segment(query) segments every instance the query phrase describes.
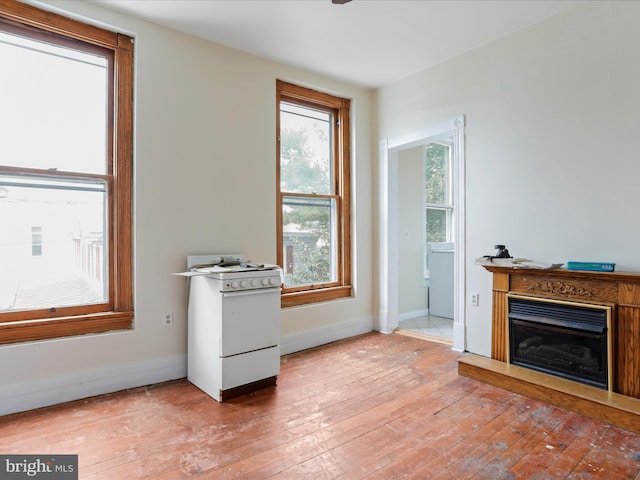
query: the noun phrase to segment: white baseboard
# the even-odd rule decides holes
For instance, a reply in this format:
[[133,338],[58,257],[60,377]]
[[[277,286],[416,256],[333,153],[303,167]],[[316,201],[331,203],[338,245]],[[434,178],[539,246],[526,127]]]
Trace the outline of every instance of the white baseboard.
[[366,317],[364,318],[351,320],[347,322],[312,330],[302,332],[285,336],[281,338],[281,354],[284,355],[326,344],[334,341],[373,331],[373,317]]
[[420,309],[422,310],[417,310],[400,314],[398,318],[399,318],[399,321],[402,321],[411,319],[419,317],[427,316],[429,313],[428,309]]
[[[0,386],[0,416],[128,389],[187,377],[187,355],[168,358],[159,359],[133,364],[126,364],[51,378],[33,380],[16,384]],[[367,317],[335,325],[281,337],[281,354],[283,355],[314,347],[360,334],[371,332],[373,328],[373,318]]]
[[453,350],[460,352],[464,352],[466,349],[466,334],[465,336],[466,329],[464,324],[453,322]]
[[99,370],[92,370],[64,376],[43,379],[39,379],[18,384],[0,386],[0,416],[103,394],[186,377],[187,371],[187,357],[185,355],[169,358],[159,359],[136,363],[114,366]]

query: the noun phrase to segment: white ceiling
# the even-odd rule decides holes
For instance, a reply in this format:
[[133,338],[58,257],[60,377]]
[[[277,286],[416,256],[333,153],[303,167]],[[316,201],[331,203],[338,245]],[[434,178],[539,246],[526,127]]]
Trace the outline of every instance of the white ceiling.
[[135,16],[272,60],[322,74],[363,87],[374,88],[386,85],[568,10],[585,0],[354,0],[343,5],[333,5],[330,0],[87,0],[105,7]]

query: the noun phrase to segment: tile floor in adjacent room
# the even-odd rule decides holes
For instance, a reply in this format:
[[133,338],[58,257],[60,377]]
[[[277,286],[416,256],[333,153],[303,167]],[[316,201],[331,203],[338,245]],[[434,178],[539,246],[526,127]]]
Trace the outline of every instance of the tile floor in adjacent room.
[[424,335],[449,339],[453,339],[453,319],[429,315],[399,321],[399,329]]

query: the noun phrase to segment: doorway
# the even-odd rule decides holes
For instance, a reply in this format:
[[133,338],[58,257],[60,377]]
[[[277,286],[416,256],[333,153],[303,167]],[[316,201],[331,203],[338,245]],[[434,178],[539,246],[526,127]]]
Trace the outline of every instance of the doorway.
[[[452,344],[455,350],[465,351],[465,307],[464,302],[465,266],[464,225],[465,221],[464,182],[465,175],[464,130],[464,117],[460,116],[451,121],[426,130],[410,138],[396,141],[383,140],[380,145],[380,266],[381,264],[379,330],[389,334],[399,327],[406,330],[424,333]],[[437,279],[429,264],[449,259],[452,279],[450,313],[429,315],[429,284]],[[449,152],[449,168],[440,161],[439,171],[443,174],[438,189],[429,191],[428,175],[429,161],[424,152],[438,150]],[[449,194],[443,188],[442,181],[449,182]],[[408,161],[412,158],[418,163],[411,167]],[[414,200],[406,201],[412,195]]]

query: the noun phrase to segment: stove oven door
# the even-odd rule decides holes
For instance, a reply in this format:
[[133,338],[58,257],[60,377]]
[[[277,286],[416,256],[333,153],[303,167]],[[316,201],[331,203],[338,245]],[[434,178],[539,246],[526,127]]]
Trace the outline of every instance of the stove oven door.
[[221,314],[220,357],[226,357],[259,350],[279,345],[280,337],[280,297],[281,291],[279,287],[272,288],[222,293]]

